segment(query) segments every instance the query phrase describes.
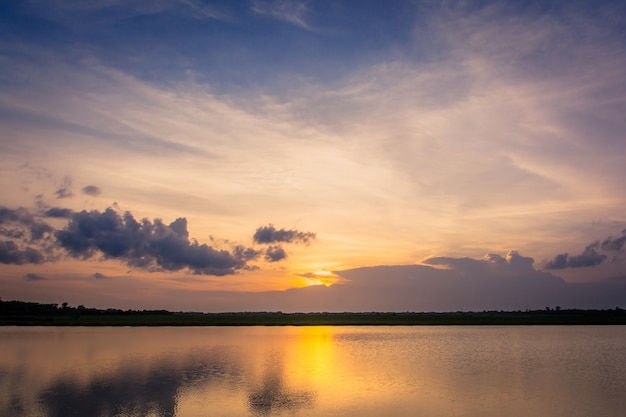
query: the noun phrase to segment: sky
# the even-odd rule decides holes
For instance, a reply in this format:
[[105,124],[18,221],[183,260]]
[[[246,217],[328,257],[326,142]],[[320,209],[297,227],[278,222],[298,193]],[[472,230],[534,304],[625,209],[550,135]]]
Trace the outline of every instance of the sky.
[[0,2],[0,297],[4,299],[130,309],[167,309],[177,311],[448,311],[465,310],[626,307],[626,4],[621,1],[333,1],[69,0]]

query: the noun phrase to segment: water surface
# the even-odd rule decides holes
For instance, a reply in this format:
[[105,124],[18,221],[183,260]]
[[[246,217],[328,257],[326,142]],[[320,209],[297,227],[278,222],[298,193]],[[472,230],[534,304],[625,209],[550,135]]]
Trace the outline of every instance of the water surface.
[[494,327],[488,326],[400,327],[268,327],[134,328],[0,327],[0,416],[52,417],[69,416],[130,416],[181,417],[210,416],[378,416],[399,415],[426,416],[622,416],[626,406],[626,326],[526,326]]

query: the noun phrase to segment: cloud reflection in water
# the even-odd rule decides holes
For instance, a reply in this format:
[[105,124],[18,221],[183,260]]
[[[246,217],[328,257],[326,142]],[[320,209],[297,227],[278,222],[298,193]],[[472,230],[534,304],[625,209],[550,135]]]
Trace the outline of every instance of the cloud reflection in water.
[[134,369],[129,372],[107,377],[101,377],[89,382],[87,386],[83,388],[77,383],[69,378],[60,380],[53,384],[40,395],[40,400],[47,417],[86,416],[138,416],[155,415],[159,417],[174,417],[176,413],[176,397],[181,381],[175,377],[163,377],[157,372],[149,374],[144,381]]
[[265,374],[260,387],[249,394],[248,399],[248,405],[253,414],[260,416],[268,416],[275,412],[285,411],[292,412],[304,408],[310,408],[315,405],[316,395],[315,391],[297,390],[290,390],[284,386],[283,377],[283,365],[281,361],[272,363]]
[[[243,373],[239,357],[226,355],[219,348],[214,350],[185,356],[183,360],[172,358],[154,358],[150,361],[142,360],[119,364],[114,370],[96,375],[83,382],[74,374],[66,374],[55,379],[40,392],[37,398],[45,417],[89,416],[112,417],[141,416],[177,417],[181,396],[197,395],[212,391],[218,392],[227,384],[229,391],[248,390],[247,399],[248,410],[254,415],[267,416],[314,407],[317,395],[312,391],[289,389],[285,384],[283,361],[269,361],[260,384],[246,389],[250,382],[250,375]],[[206,396],[197,404],[208,413],[221,405],[207,400]],[[12,406],[10,415],[30,417],[20,406],[20,402],[17,398]]]
[[206,389],[226,381],[237,383],[243,379],[241,371],[237,364],[223,357],[219,351],[210,354],[188,356],[181,362],[166,358],[147,364],[141,361],[121,365],[112,373],[102,374],[89,379],[85,385],[73,376],[64,376],[57,379],[40,393],[39,400],[46,417],[89,416],[115,417],[130,416],[143,416],[172,417],[177,416],[178,400],[181,392],[190,387],[201,385]]

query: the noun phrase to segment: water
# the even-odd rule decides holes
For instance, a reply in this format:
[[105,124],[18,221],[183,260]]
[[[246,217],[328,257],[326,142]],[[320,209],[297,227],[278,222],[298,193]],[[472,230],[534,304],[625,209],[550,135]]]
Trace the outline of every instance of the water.
[[499,416],[622,416],[626,407],[626,326],[474,327],[362,327],[110,328],[0,327],[0,417],[137,416],[169,417],[246,416]]

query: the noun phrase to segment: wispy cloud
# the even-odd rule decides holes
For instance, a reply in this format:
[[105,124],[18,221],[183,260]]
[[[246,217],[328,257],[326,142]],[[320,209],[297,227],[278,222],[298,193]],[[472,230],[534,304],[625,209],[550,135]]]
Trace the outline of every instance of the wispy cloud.
[[62,184],[60,186],[55,192],[56,198],[61,199],[69,198],[73,197],[72,186],[72,181],[71,177],[66,176],[63,180]]
[[308,2],[303,0],[277,0],[273,1],[261,0],[254,0],[252,3],[252,10],[256,13],[274,18],[308,30],[312,30],[312,27],[307,23],[305,19],[308,7]]
[[28,273],[24,275],[24,277],[25,279],[31,281],[37,281],[45,280],[49,279],[45,277],[34,273]]
[[129,1],[119,0],[102,0],[85,2],[72,0],[61,0],[52,4],[48,2],[39,0],[27,0],[34,12],[38,13],[41,17],[85,30],[92,30],[94,24],[100,26],[107,26],[126,21],[138,17],[162,14],[172,14],[197,18],[224,19],[225,14],[209,4],[195,0],[160,0],[148,2],[133,0]]
[[[144,248],[151,269],[203,272],[202,262],[224,249],[231,266],[218,272],[241,272],[264,263],[284,259],[296,277],[300,272],[383,264],[407,264],[419,259],[473,259],[485,252],[503,253],[509,246],[546,263],[565,278],[585,273],[584,265],[595,265],[594,277],[620,276],[623,220],[626,143],[623,138],[626,103],[623,23],[613,17],[623,15],[623,5],[610,1],[597,8],[570,2],[547,8],[541,3],[509,3],[399,2],[402,13],[383,14],[383,3],[326,3],[289,1],[216,4],[196,1],[116,2],[34,2],[13,11],[19,16],[54,21],[54,34],[42,26],[6,29],[12,37],[0,42],[1,88],[0,186],[8,207],[28,206],[38,195],[36,216],[1,225],[7,261],[26,263],[28,246],[48,259],[49,253],[35,243],[58,237],[40,225],[106,221],[103,211],[94,210],[95,198],[60,199],[67,207],[44,203],[44,199],[82,194],[115,201],[138,217],[176,219],[184,206],[187,238],[176,235],[174,222],[149,223],[148,229],[176,237],[181,261]],[[67,228],[66,251],[91,260],[105,258],[126,266],[138,261],[112,237],[129,238],[158,247],[156,235],[135,237],[117,207],[112,233],[96,228],[100,241]],[[224,7],[236,17],[228,23],[206,19],[203,12]],[[191,236],[207,242],[213,234],[246,244],[195,243]],[[266,226],[268,219],[300,226],[296,230]],[[333,36],[316,36],[317,25],[329,28]],[[313,246],[287,244],[312,242],[314,235],[325,236]],[[84,237],[85,251],[72,244]],[[429,265],[443,270],[457,265]]]
[[[99,166],[110,173],[122,172],[155,189],[143,190],[158,204],[177,202],[222,216],[252,215],[267,219],[278,209],[318,219],[323,231],[344,236],[355,232],[362,243],[364,231],[373,232],[383,204],[396,212],[375,233],[377,239],[393,239],[390,234],[425,235],[423,244],[438,248],[485,230],[486,223],[498,221],[497,229],[517,246],[526,245],[519,231],[529,228],[525,213],[546,219],[536,234],[562,232],[562,211],[570,212],[572,221],[588,221],[589,217],[619,218],[624,197],[617,192],[624,168],[616,156],[622,153],[623,141],[612,140],[618,130],[604,128],[622,119],[611,116],[624,105],[616,69],[624,68],[625,57],[608,42],[599,49],[581,48],[578,64],[561,66],[554,60],[555,71],[518,71],[524,65],[534,68],[551,55],[532,61],[546,42],[567,59],[567,35],[579,26],[551,26],[552,21],[518,17],[505,24],[482,13],[466,16],[458,26],[449,24],[459,18],[454,13],[438,22],[437,33],[446,38],[448,53],[428,63],[406,59],[356,66],[350,76],[327,85],[314,82],[287,85],[284,91],[217,95],[209,87],[190,80],[173,85],[154,85],[90,59],[77,64],[36,52],[31,58],[46,63],[46,77],[16,57],[11,60],[35,81],[29,93],[38,99],[32,101],[23,92],[5,94],[5,103],[28,110],[29,117],[80,125],[80,130],[68,131],[64,126],[45,125],[46,141],[36,125],[20,126],[21,133],[29,132],[27,142],[44,154],[56,154],[49,144],[54,142],[56,148],[85,149],[81,154],[85,164]],[[141,204],[131,183],[120,183],[111,198]],[[147,162],[156,157],[187,177],[186,186]],[[323,201],[332,204],[337,216],[319,217],[325,211]],[[75,168],[49,160],[45,163],[57,171]],[[590,46],[598,36],[588,29],[582,43]],[[599,112],[609,98],[614,110]],[[584,128],[576,124],[582,114],[589,122]],[[401,217],[416,219],[412,227],[401,221]],[[201,189],[212,189],[211,196],[198,196]],[[436,231],[445,226],[446,236]],[[487,36],[495,30],[501,37]],[[506,48],[516,38],[515,47]],[[349,207],[359,207],[358,215]]]

